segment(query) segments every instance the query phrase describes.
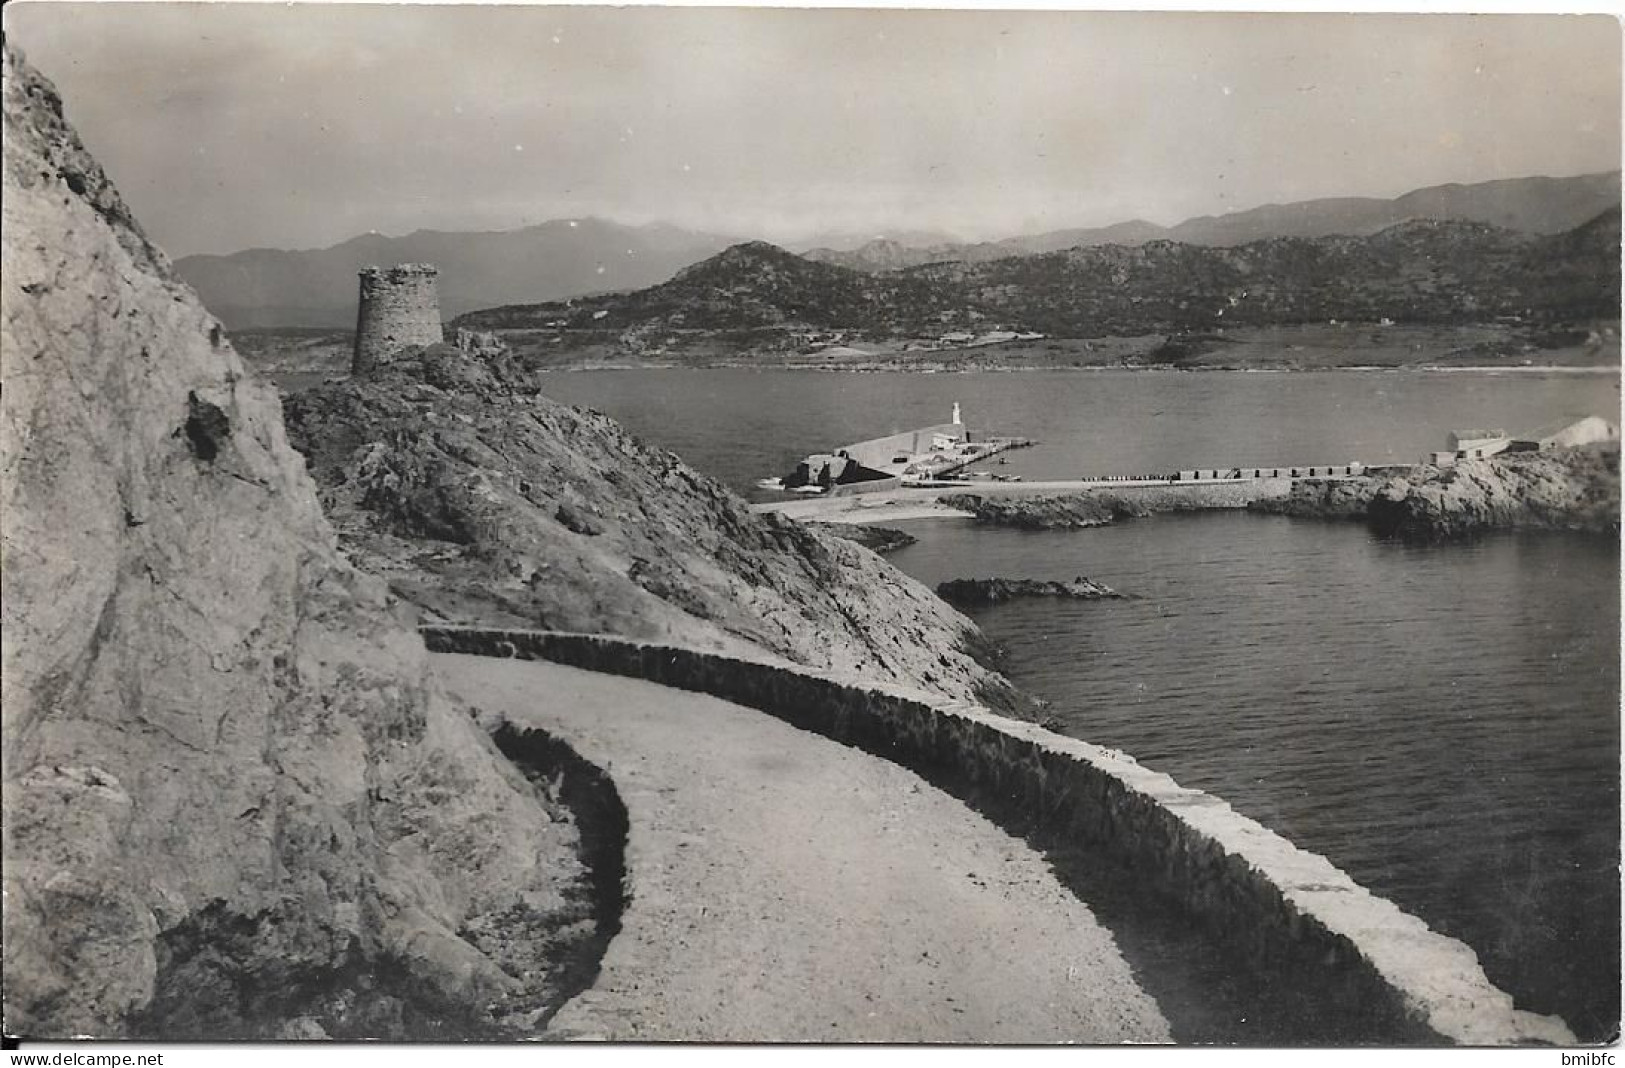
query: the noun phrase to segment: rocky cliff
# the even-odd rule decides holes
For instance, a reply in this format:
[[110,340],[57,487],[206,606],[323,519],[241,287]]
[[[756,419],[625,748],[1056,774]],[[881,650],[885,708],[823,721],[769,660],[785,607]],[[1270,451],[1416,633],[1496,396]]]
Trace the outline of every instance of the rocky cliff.
[[1371,498],[1366,516],[1376,532],[1410,538],[1445,539],[1496,529],[1564,529],[1598,533],[1619,532],[1621,495],[1619,445],[1610,444],[1519,454],[1504,454],[1488,459],[1459,462],[1450,468],[1419,468],[1414,476],[1389,479]]
[[693,471],[671,453],[644,445],[604,415],[555,403],[511,359],[477,360],[444,345],[412,352],[371,376],[318,387],[287,399],[286,417],[295,446],[306,453],[328,510],[353,558],[366,569],[387,576],[398,594],[448,621],[606,633],[718,649],[763,648],[805,665],[858,671],[957,697],[979,696],[1004,709],[1021,707],[1008,683],[968,655],[978,639],[971,623],[866,549],[775,515],[757,515],[722,485]]
[[286,445],[275,391],[247,375],[220,328],[149,241],[64,118],[54,90],[7,45],[4,63],[3,417],[0,421],[0,504],[3,508],[4,1006],[6,1031],[34,1037],[465,1037],[523,1032],[548,1008],[558,983],[545,955],[580,933],[587,909],[572,897],[575,829],[493,749],[484,732],[426,683],[423,645],[381,582],[358,575],[339,555],[301,458]]

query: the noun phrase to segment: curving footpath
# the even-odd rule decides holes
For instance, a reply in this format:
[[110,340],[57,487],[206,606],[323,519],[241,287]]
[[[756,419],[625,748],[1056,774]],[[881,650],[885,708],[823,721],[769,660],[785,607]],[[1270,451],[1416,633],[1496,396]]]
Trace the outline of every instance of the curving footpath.
[[[1574,1045],[1577,1039],[1560,1018],[1523,1011],[1487,979],[1473,950],[1360,886],[1323,857],[1303,850],[1212,796],[1184,787],[1122,754],[994,714],[980,706],[827,670],[815,673],[769,656],[736,657],[603,635],[432,624],[419,629],[431,651],[560,663],[712,695],[908,768],[1040,848],[1071,878],[1075,852],[1124,865],[1142,896],[1221,935],[1229,945],[1232,973],[1213,976],[1225,990],[1236,986],[1237,973],[1270,977],[1269,986],[1304,995],[1297,1010],[1278,1003],[1265,1016],[1287,1007],[1286,1028],[1269,1031],[1288,1045],[1328,1036],[1359,1044]],[[1262,988],[1246,996],[1246,1016],[1276,999]],[[1188,1041],[1212,1041],[1210,1021],[1184,1037]],[[1153,964],[1144,981],[1161,981]]]
[[438,676],[464,700],[520,729],[548,730],[610,773],[628,810],[627,876],[630,901],[595,984],[564,1007],[549,1028],[549,1036],[630,1041],[764,1041],[1083,1043],[1168,1042],[1169,1027],[1151,998],[1136,984],[1112,937],[1032,849],[908,770],[714,697],[550,663],[446,654],[431,658]]

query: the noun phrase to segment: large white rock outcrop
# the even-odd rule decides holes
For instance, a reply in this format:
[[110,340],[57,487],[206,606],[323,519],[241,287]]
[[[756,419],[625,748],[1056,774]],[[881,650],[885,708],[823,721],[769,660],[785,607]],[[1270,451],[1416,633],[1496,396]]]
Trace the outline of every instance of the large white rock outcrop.
[[5,1029],[30,1036],[461,1036],[523,1026],[546,998],[541,936],[585,911],[563,893],[575,833],[497,753],[469,718],[426,684],[421,642],[378,584],[341,561],[300,458],[285,442],[276,392],[247,375],[220,328],[134,223],[117,193],[64,120],[54,89],[7,46],[4,73],[4,238],[0,506],[3,510],[3,690]]

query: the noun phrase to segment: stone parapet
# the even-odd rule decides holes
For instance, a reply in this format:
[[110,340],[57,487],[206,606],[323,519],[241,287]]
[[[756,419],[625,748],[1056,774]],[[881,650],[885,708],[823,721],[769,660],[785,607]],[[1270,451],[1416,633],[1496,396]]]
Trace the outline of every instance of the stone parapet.
[[1519,1010],[1485,975],[1473,951],[1357,884],[1323,857],[1303,850],[1209,794],[1186,788],[1124,754],[991,713],[982,707],[836,673],[821,674],[766,656],[748,659],[598,635],[437,625],[420,628],[431,652],[540,659],[712,694],[908,767],[997,820],[1026,834],[1063,835],[1122,864],[1145,879],[1147,891],[1164,897],[1216,932],[1253,967],[1275,967],[1324,991],[1328,1010],[1358,1005],[1362,1016],[1385,1023],[1373,1042],[1447,1041],[1465,1045],[1575,1044],[1576,1038],[1560,1020]]

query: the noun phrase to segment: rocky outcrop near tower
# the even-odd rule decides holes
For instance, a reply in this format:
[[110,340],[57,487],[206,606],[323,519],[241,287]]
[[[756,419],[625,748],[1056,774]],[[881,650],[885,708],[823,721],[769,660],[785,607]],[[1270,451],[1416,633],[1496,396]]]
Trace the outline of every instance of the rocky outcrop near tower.
[[439,343],[443,338],[436,285],[437,268],[427,264],[402,264],[386,269],[368,267],[359,272],[359,290],[356,335],[351,374],[361,375],[393,358],[406,348]]
[[971,622],[859,545],[818,533],[777,515],[753,513],[742,499],[664,450],[643,444],[606,416],[549,400],[514,357],[477,358],[444,344],[409,353],[368,376],[320,386],[289,397],[284,406],[291,439],[304,453],[349,555],[431,616],[454,622],[605,633],[720,650],[768,650],[806,666],[854,671],[1013,711],[1027,707],[1008,682],[976,661],[984,640]]
[[6,45],[4,67],[3,417],[0,421],[0,506],[3,517],[4,1005],[6,1031],[34,1037],[460,1037],[520,1033],[545,1010],[554,980],[540,954],[586,912],[568,893],[575,831],[426,680],[423,646],[382,585],[341,560],[300,457],[286,445],[275,390],[247,375],[221,330],[148,240],[65,120],[53,88]]

